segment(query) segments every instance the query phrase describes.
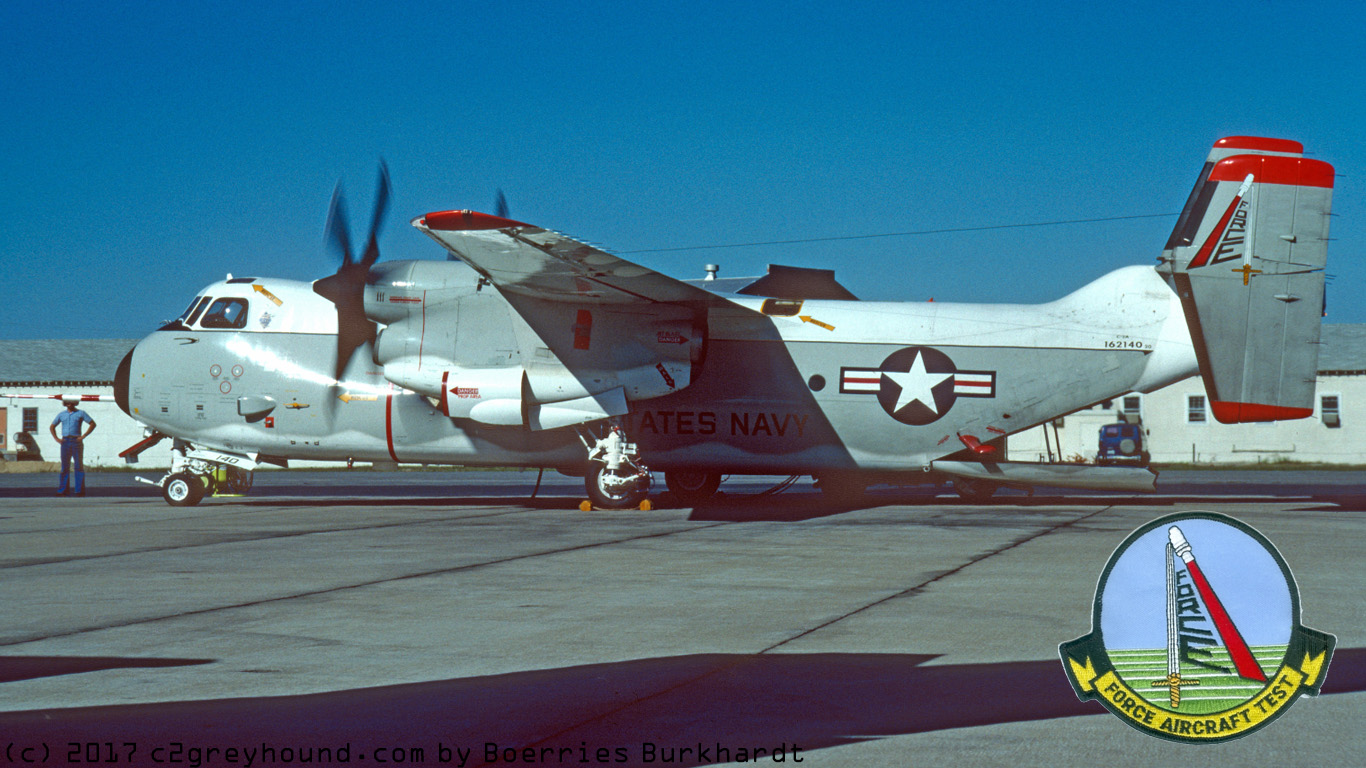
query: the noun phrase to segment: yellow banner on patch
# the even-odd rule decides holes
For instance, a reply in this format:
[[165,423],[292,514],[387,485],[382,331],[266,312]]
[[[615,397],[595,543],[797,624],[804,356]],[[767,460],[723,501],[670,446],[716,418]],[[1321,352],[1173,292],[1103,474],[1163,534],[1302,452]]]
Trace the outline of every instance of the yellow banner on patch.
[[[1111,669],[1093,682],[1098,694],[1113,703],[1117,712],[1142,728],[1192,739],[1218,739],[1227,738],[1253,727],[1274,716],[1293,699],[1300,686],[1307,683],[1306,675],[1284,664],[1262,689],[1245,703],[1231,709],[1202,715],[1190,715],[1172,712],[1154,705],[1139,696]],[[1306,658],[1306,665],[1312,665],[1311,659]]]

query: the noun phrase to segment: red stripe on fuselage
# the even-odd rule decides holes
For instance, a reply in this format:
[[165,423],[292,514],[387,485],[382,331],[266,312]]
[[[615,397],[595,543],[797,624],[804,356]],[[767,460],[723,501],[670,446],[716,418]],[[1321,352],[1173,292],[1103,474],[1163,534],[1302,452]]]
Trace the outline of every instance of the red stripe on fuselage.
[[422,368],[423,354],[425,343],[425,290],[423,296],[421,332],[419,343],[418,366],[419,372]]
[[395,452],[393,437],[392,423],[393,419],[393,394],[386,396],[386,439],[389,454],[396,464],[399,460]]

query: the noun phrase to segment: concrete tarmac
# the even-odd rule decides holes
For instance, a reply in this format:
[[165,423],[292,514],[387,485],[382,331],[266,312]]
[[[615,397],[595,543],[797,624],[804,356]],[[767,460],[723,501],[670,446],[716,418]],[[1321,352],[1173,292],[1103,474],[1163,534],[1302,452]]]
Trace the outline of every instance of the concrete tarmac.
[[[86,499],[52,498],[49,475],[0,475],[0,765],[32,762],[137,765],[270,765],[398,763],[414,765],[686,765],[784,760],[813,766],[990,765],[1347,765],[1366,755],[1366,564],[1366,481],[1353,472],[1164,472],[1155,497],[1075,493],[1004,494],[992,505],[971,504],[936,490],[875,492],[859,503],[831,505],[804,481],[779,496],[759,494],[780,478],[736,478],[716,501],[696,508],[674,507],[660,486],[653,512],[580,512],[581,481],[547,473],[534,500],[535,472],[336,472],[259,473],[252,494],[173,509],[126,474],[91,474]],[[1108,557],[1131,531],[1160,516],[1194,509],[1226,513],[1257,528],[1276,545],[1299,581],[1303,624],[1338,637],[1322,696],[1300,698],[1280,720],[1245,738],[1209,747],[1167,743],[1130,729],[1095,702],[1078,702],[1062,670],[1057,644],[1089,633],[1095,586]]]

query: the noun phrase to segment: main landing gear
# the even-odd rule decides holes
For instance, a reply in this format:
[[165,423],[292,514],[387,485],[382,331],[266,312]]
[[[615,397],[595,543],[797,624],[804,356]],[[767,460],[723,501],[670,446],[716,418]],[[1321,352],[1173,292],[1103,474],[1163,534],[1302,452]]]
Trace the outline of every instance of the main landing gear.
[[693,505],[704,502],[714,496],[719,487],[722,477],[721,473],[701,470],[678,470],[665,472],[666,484],[673,496],[680,502],[686,505]]
[[644,500],[650,489],[652,482],[651,474],[640,461],[636,444],[629,441],[620,427],[614,424],[608,428],[606,436],[594,439],[594,443],[589,445],[588,439],[584,439],[585,446],[589,448],[589,469],[585,478],[586,490],[592,505],[606,509],[623,509],[636,507]]
[[[651,489],[653,480],[650,472],[640,459],[636,444],[630,441],[619,425],[613,424],[608,427],[606,435],[600,438],[587,434],[580,434],[585,446],[589,448],[589,468],[585,478],[586,491],[593,506],[605,509],[624,509],[638,507]],[[665,472],[665,481],[672,495],[682,504],[695,505],[714,496],[721,482],[722,473],[702,470],[674,470]]]

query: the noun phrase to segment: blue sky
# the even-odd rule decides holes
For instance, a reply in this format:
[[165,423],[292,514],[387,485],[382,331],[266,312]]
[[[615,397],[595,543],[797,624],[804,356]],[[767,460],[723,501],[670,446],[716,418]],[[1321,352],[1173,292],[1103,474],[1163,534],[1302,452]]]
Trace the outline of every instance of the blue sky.
[[0,338],[138,337],[179,312],[198,289],[228,273],[310,280],[334,271],[321,237],[332,186],[344,177],[356,218],[364,220],[378,157],[389,161],[395,197],[381,244],[385,259],[444,257],[436,245],[406,225],[414,215],[452,208],[492,209],[496,189],[504,189],[514,218],[573,234],[676,277],[700,277],[705,262],[721,263],[723,276],[761,274],[769,262],[829,268],[861,298],[1006,302],[1048,301],[1120,265],[1154,262],[1175,218],[702,251],[642,252],[649,249],[1178,212],[1212,141],[1232,133],[1292,138],[1338,169],[1330,259],[1329,322],[1366,322],[1360,256],[1366,234],[1366,81],[1357,4],[1256,0],[1244,4],[955,2],[951,3],[346,3],[44,4],[19,0],[0,7],[0,211]]

